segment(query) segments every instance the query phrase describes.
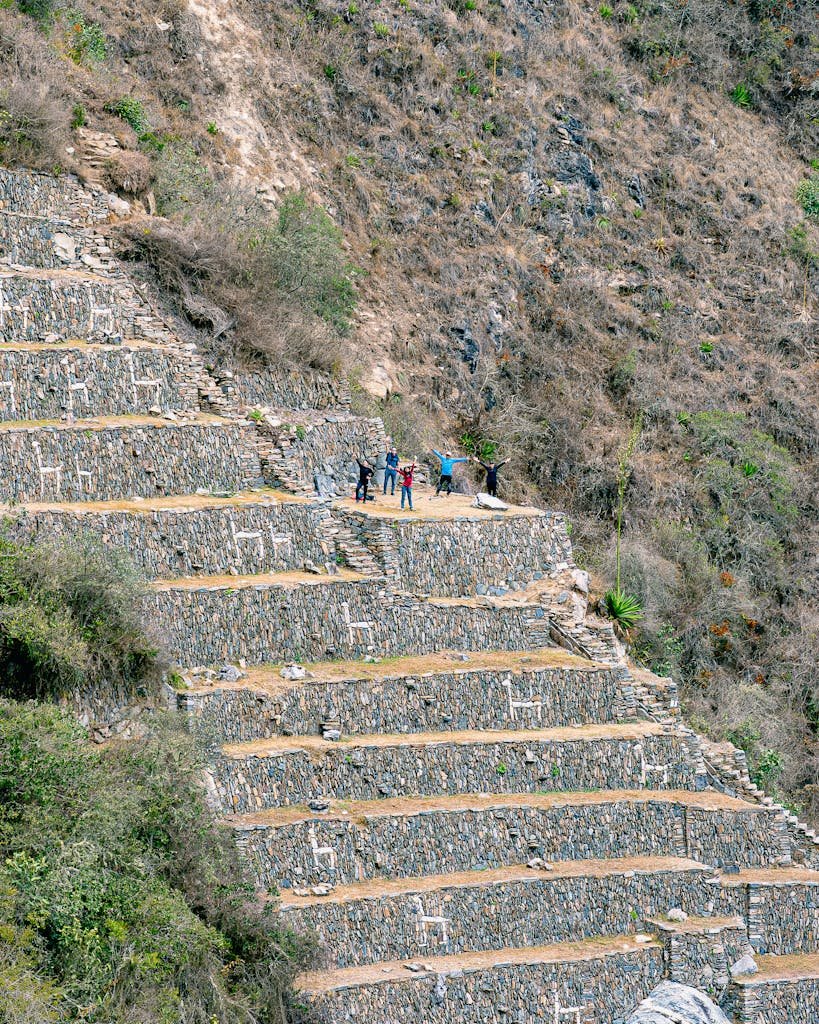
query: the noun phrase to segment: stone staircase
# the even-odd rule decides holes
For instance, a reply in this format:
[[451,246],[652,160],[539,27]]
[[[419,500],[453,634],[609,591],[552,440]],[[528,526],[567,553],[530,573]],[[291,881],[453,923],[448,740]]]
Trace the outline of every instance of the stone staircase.
[[[483,1024],[617,1024],[665,976],[708,990],[740,1024],[810,1024],[819,1004],[819,883],[815,836],[751,784],[733,753],[712,749],[681,722],[673,683],[629,668],[610,626],[588,614],[587,581],[575,565],[562,516],[515,507],[502,515],[475,509],[462,497],[433,501],[419,488],[414,513],[402,513],[394,497],[361,508],[349,500],[352,458],[384,448],[383,424],[350,413],[348,388],[328,377],[209,365],[196,350],[177,341],[147,295],[128,280],[106,244],[106,223],[128,213],[126,205],[67,179],[0,171],[0,494],[10,533],[25,540],[88,535],[129,551],[150,583],[146,611],[178,662],[178,706],[213,751],[208,794],[234,832],[262,899],[278,899],[285,924],[318,935],[321,962],[297,982],[312,1011],[327,1022],[474,1021]],[[758,972],[734,978],[730,968],[749,950],[757,957]]]

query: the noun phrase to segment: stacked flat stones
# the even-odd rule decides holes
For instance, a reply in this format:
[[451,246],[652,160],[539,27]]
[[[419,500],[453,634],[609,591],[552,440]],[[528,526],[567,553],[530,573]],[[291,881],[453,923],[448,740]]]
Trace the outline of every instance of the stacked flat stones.
[[[278,891],[286,925],[318,934],[325,966],[298,980],[304,997],[325,1021],[616,1024],[665,977],[707,990],[741,1024],[806,1024],[815,1020],[819,985],[819,872],[792,863],[793,824],[778,807],[715,791],[700,739],[678,720],[671,686],[629,675],[610,632],[586,619],[585,584],[574,563],[564,520],[557,514],[512,509],[502,517],[389,519],[320,499],[316,490],[347,481],[351,456],[384,446],[383,424],[350,413],[348,388],[328,377],[207,368],[195,350],[179,342],[110,254],[104,227],[123,205],[67,179],[0,171],[0,492],[14,533],[26,541],[91,533],[129,551],[152,584],[147,608],[189,683],[178,705],[217,748],[208,780],[210,796],[232,827],[263,899]],[[81,695],[89,718],[103,715],[101,696]],[[731,970],[751,950],[758,963],[753,975]]]

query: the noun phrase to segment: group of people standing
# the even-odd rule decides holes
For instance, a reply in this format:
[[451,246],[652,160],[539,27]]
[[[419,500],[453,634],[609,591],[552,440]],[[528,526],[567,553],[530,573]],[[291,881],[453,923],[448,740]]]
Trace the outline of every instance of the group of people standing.
[[[472,461],[481,466],[486,474],[486,492],[492,496],[497,496],[498,472],[509,460],[498,462],[486,462],[474,457],[456,457],[446,450],[443,454],[433,448],[433,454],[440,460],[440,476],[436,487],[435,496],[440,496],[442,489],[447,496],[451,495],[454,466]],[[389,485],[391,495],[395,494],[396,481],[400,477],[401,510],[407,503],[410,510],[414,510],[412,491],[417,459],[401,468],[397,448],[393,447],[386,452],[383,487],[383,492],[385,496]],[[367,502],[369,496],[369,486],[375,471],[373,464],[366,458],[356,459],[359,469],[359,478],[356,488],[355,500]]]

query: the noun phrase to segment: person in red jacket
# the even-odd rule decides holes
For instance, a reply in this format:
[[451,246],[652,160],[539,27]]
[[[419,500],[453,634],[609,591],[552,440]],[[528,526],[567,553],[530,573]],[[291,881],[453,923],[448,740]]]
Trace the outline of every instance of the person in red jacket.
[[405,497],[408,501],[410,511],[414,510],[412,500],[412,496],[413,476],[415,467],[415,462],[413,464],[397,471],[401,479],[401,509],[403,510],[405,506]]

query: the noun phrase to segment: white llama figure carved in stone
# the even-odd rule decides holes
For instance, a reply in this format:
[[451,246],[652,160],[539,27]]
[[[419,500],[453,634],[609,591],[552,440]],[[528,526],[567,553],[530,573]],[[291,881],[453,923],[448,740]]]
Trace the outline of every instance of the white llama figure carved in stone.
[[57,495],[60,495],[61,485],[61,477],[63,470],[63,466],[47,466],[43,464],[42,457],[41,446],[39,442],[33,442],[33,446],[35,450],[40,479],[40,491],[41,497],[45,497],[45,486],[47,477],[53,477],[55,481]]
[[8,398],[7,403],[12,416],[17,416],[17,410],[15,394],[15,385],[13,381],[0,381],[0,391],[4,391],[8,392]]
[[672,766],[671,764],[653,764],[648,762],[645,757],[643,744],[639,743],[634,746],[635,753],[638,753],[640,758],[640,783],[642,788],[646,788],[648,781],[648,777],[650,773],[656,773],[660,775],[664,786],[669,786],[669,772]]
[[411,898],[415,913],[415,923],[417,944],[419,948],[428,948],[430,944],[430,932],[437,937],[439,942],[447,950],[450,942],[449,931],[451,920],[443,915],[432,915],[425,913],[421,897],[417,895]]
[[4,328],[6,325],[5,313],[10,312],[22,313],[23,318],[23,323],[22,330],[25,335],[28,325],[29,308],[21,302],[15,306],[7,304],[4,297],[1,284],[0,286],[0,328]]
[[510,674],[501,682],[501,686],[507,690],[509,709],[509,716],[512,721],[516,720],[518,710],[528,710],[534,713],[538,723],[542,723],[542,699],[539,697],[530,696],[524,699],[518,699],[513,697],[513,680]]
[[154,390],[154,404],[159,404],[162,382],[158,380],[136,377],[133,362],[133,352],[128,352],[126,359],[134,402],[138,404],[140,396],[140,390]]
[[[109,335],[114,334],[114,317],[113,310],[108,307],[103,307],[95,305],[92,287],[90,283],[86,285],[87,289],[89,306],[89,316],[87,329],[89,336],[97,333]],[[100,322],[104,320],[108,322],[106,327],[101,327]]]
[[274,529],[271,525],[270,541],[273,547],[275,556],[278,556],[279,548],[286,548],[288,553],[292,552],[292,536],[288,534],[278,534],[274,532]]
[[241,557],[241,550],[240,541],[256,541],[257,557],[264,560],[265,552],[264,544],[261,531],[237,530],[236,523],[231,516],[230,523],[233,541],[236,551],[237,557]]
[[374,623],[370,621],[352,621],[348,602],[342,602],[342,610],[350,644],[354,645],[356,641],[356,634],[361,632],[372,631]]
[[553,1024],[560,1024],[565,1018],[571,1018],[574,1024],[582,1024],[582,1020],[581,1015],[583,1011],[583,1007],[567,1007],[562,1006],[558,993],[556,984],[552,986],[553,1004]]
[[89,403],[89,393],[88,395],[89,385],[88,380],[82,381],[73,381],[69,378],[68,391],[68,398],[67,403],[69,411],[74,411],[74,395],[81,397],[83,406],[88,407]]
[[313,863],[315,868],[320,870],[323,867],[322,860],[326,860],[326,866],[329,871],[337,871],[337,857],[336,852],[332,846],[328,845],[320,846],[318,842],[315,827],[312,823],[308,828],[308,833],[312,854]]
[[80,469],[79,460],[77,456],[75,456],[74,464],[75,468],[76,485],[78,493],[82,494],[83,491],[92,492],[92,487],[93,475],[91,471]]

